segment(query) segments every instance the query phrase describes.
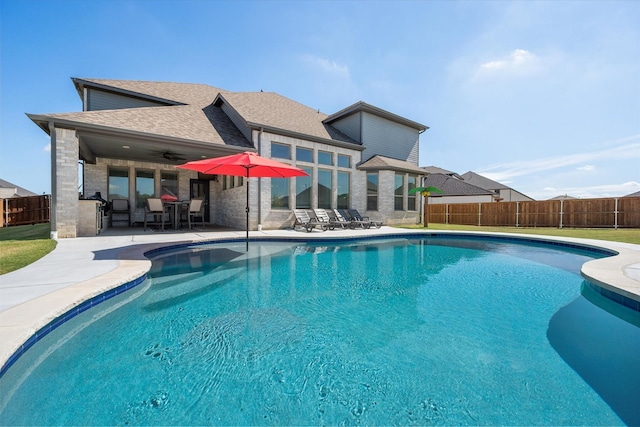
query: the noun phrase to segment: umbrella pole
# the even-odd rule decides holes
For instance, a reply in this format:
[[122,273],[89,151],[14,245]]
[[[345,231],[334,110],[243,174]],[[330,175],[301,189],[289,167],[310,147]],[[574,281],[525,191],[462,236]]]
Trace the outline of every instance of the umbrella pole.
[[247,184],[246,195],[246,250],[248,253],[249,245],[249,210],[250,212],[249,205],[249,171],[247,167],[246,186]]

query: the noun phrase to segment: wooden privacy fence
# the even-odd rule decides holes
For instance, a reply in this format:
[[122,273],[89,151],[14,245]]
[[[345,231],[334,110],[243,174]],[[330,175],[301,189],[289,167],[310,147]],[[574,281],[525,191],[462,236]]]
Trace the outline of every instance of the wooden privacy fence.
[[35,224],[40,223],[46,223],[50,221],[50,195],[43,195],[41,196],[17,197],[0,199],[0,227]]
[[454,204],[428,204],[428,223],[437,223],[486,226],[584,228],[640,228],[640,197],[623,197],[617,198],[580,199],[537,201],[472,203]]

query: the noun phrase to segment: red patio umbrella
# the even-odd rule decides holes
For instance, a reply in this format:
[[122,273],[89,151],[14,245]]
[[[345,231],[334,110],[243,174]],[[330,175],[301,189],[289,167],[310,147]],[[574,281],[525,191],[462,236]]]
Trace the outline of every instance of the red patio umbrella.
[[248,178],[255,177],[287,178],[298,176],[307,176],[307,173],[300,169],[287,164],[276,161],[260,156],[256,153],[252,152],[245,152],[237,154],[221,157],[192,161],[175,167],[191,170],[194,170],[206,174],[215,174],[235,176],[242,176],[247,178],[246,226],[246,248],[248,251],[249,211],[249,183]]

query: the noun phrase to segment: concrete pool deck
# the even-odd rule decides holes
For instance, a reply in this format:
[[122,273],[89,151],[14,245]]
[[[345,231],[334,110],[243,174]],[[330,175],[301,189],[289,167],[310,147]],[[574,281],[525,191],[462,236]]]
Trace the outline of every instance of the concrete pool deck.
[[[107,229],[100,236],[58,240],[57,248],[49,254],[25,268],[0,276],[0,368],[4,367],[13,355],[23,347],[25,343],[50,322],[82,303],[105,292],[144,276],[151,267],[151,262],[143,255],[148,251],[166,246],[189,243],[224,240],[240,240],[232,243],[244,250],[245,231],[222,230],[183,232],[154,232],[131,228]],[[361,230],[338,230],[308,233],[290,230],[273,230],[253,231],[249,233],[250,239],[277,239],[305,241],[317,239],[332,239],[419,234],[497,236],[542,241],[553,241],[606,249],[615,251],[619,255],[588,261],[582,268],[582,274],[593,283],[635,301],[640,301],[640,245],[606,241],[520,234],[448,231],[383,227],[379,229]],[[256,242],[250,242],[246,257],[260,256]]]

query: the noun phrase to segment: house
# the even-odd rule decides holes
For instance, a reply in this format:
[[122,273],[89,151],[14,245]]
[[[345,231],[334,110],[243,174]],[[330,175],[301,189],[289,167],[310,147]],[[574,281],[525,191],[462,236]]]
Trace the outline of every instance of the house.
[[493,192],[497,197],[497,201],[503,201],[507,202],[514,201],[534,201],[531,197],[525,195],[516,190],[501,183],[497,182],[471,171],[462,174],[462,178],[468,183]]
[[423,187],[434,187],[442,191],[442,194],[431,192],[429,199],[429,204],[475,203],[493,202],[496,198],[496,194],[490,191],[468,183],[449,174],[439,173],[430,173],[423,181]]
[[[419,201],[407,192],[419,183],[424,173],[418,166],[419,136],[429,127],[360,101],[330,116],[273,92],[233,92],[202,84],[71,78],[82,103],[82,112],[26,115],[51,137],[52,191],[52,230],[60,237],[78,237],[80,204],[77,191],[80,179],[86,197],[99,192],[109,200],[127,199],[130,207],[130,223],[143,223],[146,198],[172,194],[180,199],[203,198],[205,220],[211,224],[241,229],[245,227],[246,180],[238,177],[207,175],[175,168],[179,163],[249,151],[304,169],[309,177],[274,179],[267,178],[251,179],[249,184],[250,230],[289,227],[293,222],[292,208],[355,208],[376,220],[391,224],[414,223]],[[77,168],[78,160],[84,165],[82,175]]]
[[30,191],[0,178],[0,199],[16,197],[20,197],[37,196],[37,194]]

